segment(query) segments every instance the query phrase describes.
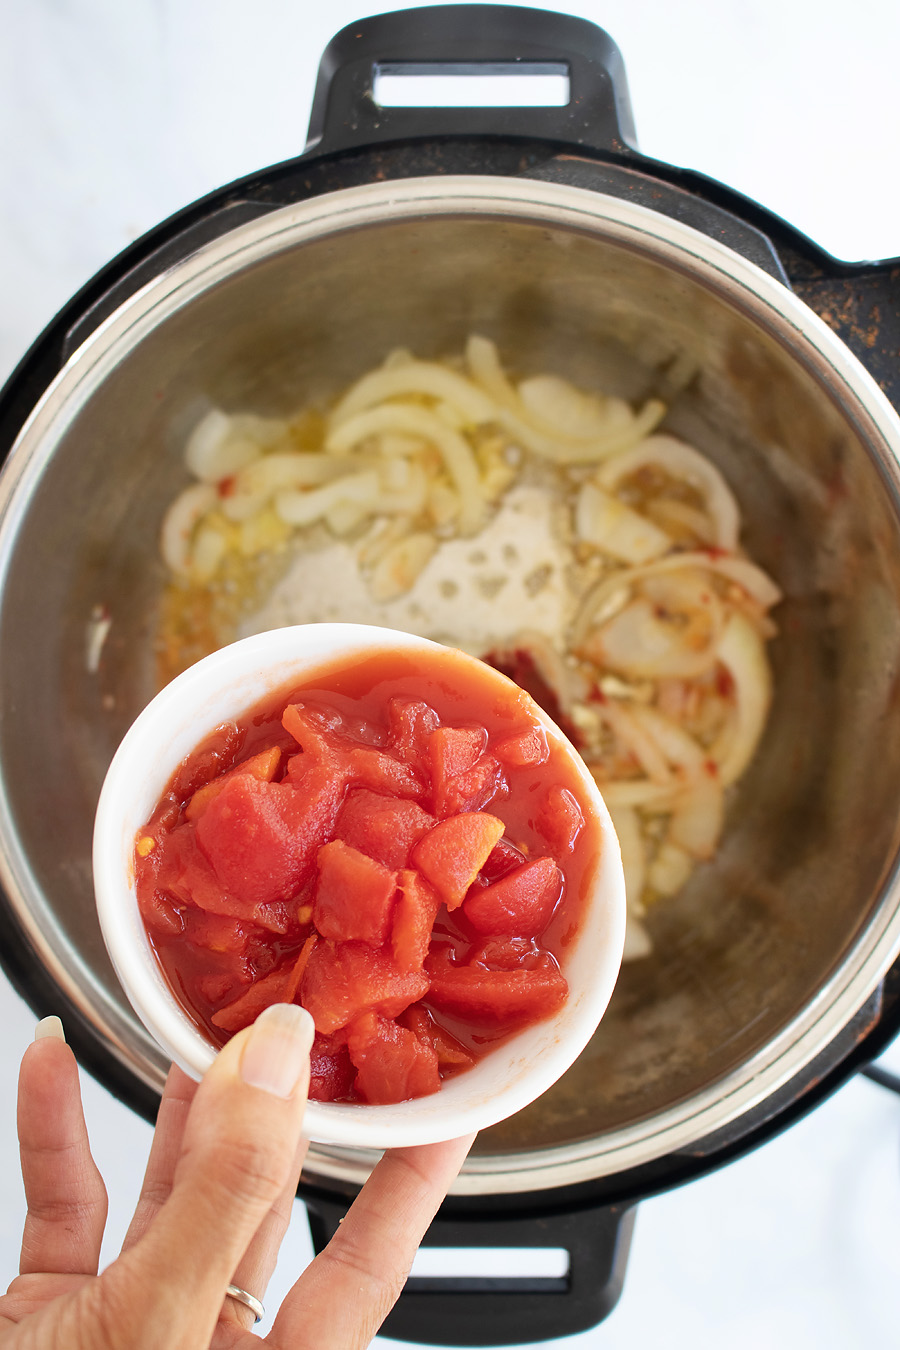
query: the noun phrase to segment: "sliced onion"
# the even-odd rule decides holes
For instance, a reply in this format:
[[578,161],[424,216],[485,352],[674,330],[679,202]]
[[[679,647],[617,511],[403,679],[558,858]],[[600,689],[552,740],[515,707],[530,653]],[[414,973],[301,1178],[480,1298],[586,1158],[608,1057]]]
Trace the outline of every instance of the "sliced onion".
[[672,554],[642,566],[614,572],[602,580],[588,592],[583,601],[573,626],[573,645],[577,647],[582,644],[590,629],[610,612],[611,607],[620,608],[627,602],[629,591],[645,578],[687,568],[703,568],[720,574],[735,582],[766,609],[781,599],[781,591],[762,569],[742,558],[721,556],[701,551]]
[[357,474],[349,474],[326,485],[303,492],[286,490],[276,494],[274,504],[279,517],[288,524],[294,526],[306,526],[318,520],[334,507],[343,502],[351,502],[367,508],[377,497],[379,490],[378,472],[370,470]]
[[602,668],[609,668],[633,679],[674,677],[687,678],[699,676],[712,667],[716,659],[716,646],[723,624],[723,608],[708,588],[707,603],[691,602],[688,575],[682,575],[682,587],[670,587],[670,605],[658,596],[638,596],[583,639],[576,648]]
[[676,722],[662,714],[658,709],[641,705],[633,708],[632,717],[652,739],[668,763],[690,774],[696,774],[701,771],[707,758],[703,749],[690,734]]
[[667,812],[672,809],[683,787],[679,780],[672,780],[668,783],[658,783],[647,778],[625,779],[610,779],[604,776],[603,766],[588,764],[590,769],[608,809],[612,811],[613,807],[641,807],[654,812]]
[[630,424],[634,415],[630,406],[624,400],[611,397],[599,397],[583,392],[563,378],[553,375],[538,375],[521,381],[517,387],[522,409],[538,429],[552,435],[574,440],[602,440],[612,429]]
[[374,568],[370,582],[370,591],[374,600],[380,603],[388,602],[407,592],[414,584],[418,577],[433,555],[438,544],[432,534],[416,532],[397,542],[383,554]]
[[613,492],[623,478],[652,463],[672,476],[698,489],[704,498],[710,515],[715,524],[715,544],[732,552],[737,548],[740,525],[739,509],[735,498],[720,471],[701,453],[672,436],[654,435],[606,463],[597,475],[599,484]]
[[708,859],[713,856],[721,834],[724,818],[724,793],[719,774],[706,769],[697,775],[679,798],[671,817],[668,833],[668,839],[696,859]]
[[622,958],[623,963],[646,958],[652,954],[652,942],[645,926],[633,913],[626,911],[626,925],[624,946]]
[[596,547],[619,561],[632,564],[643,564],[668,552],[673,543],[672,538],[648,519],[588,481],[583,485],[576,499],[574,521],[577,538]]
[[646,853],[637,812],[629,807],[612,807],[606,802],[620,846],[625,883],[627,905],[630,912],[640,915],[644,912],[641,900],[646,877]]
[[191,580],[196,584],[203,584],[212,579],[228,548],[228,541],[222,530],[202,521],[198,526],[195,532],[191,551],[190,568]]
[[258,457],[263,450],[288,438],[288,426],[283,420],[263,418],[252,414],[227,415],[220,410],[214,408],[195,427],[185,448],[185,461],[189,470],[201,481],[212,483],[231,476]]
[[467,343],[466,359],[473,377],[492,398],[496,407],[496,418],[515,441],[534,453],[558,463],[588,463],[601,460],[618,453],[640,442],[658,425],[667,410],[661,401],[650,399],[637,415],[628,408],[629,419],[623,421],[623,402],[615,399],[609,407],[605,431],[585,438],[568,436],[559,428],[547,432],[543,424],[537,424],[503,370],[494,342],[474,334]]
[[735,710],[731,721],[710,749],[710,758],[718,763],[720,780],[725,787],[732,784],[742,775],[756,750],[765,725],[772,699],[772,677],[762,638],[750,620],[739,611],[733,611],[718,646],[718,657],[734,681]]
[[199,483],[186,488],[169,506],[162,523],[160,541],[162,557],[169,568],[178,575],[186,576],[190,574],[191,546],[194,531],[200,519],[215,506],[219,500],[216,488],[210,484]]
[[338,454],[347,453],[370,436],[386,432],[410,433],[421,437],[438,449],[460,499],[459,529],[462,534],[471,534],[477,529],[483,517],[484,505],[477,462],[471,447],[463,436],[449,427],[432,412],[422,407],[396,404],[388,404],[354,415],[330,433],[325,444],[328,450]]
[[318,486],[348,472],[346,463],[319,452],[282,452],[260,456],[233,475],[229,492],[222,497],[221,508],[224,515],[230,520],[238,522],[248,519],[264,507],[276,491]]
[[688,853],[675,844],[664,841],[648,869],[647,880],[649,886],[661,896],[669,896],[675,894],[685,884],[694,868],[694,861]]
[[596,706],[599,714],[625,748],[633,755],[651,781],[662,784],[671,784],[672,776],[665,756],[659,747],[652,733],[647,730],[637,715],[638,709],[627,709],[615,700],[610,699]]
[[446,402],[459,411],[466,425],[475,425],[495,420],[496,409],[492,400],[465,376],[437,363],[412,360],[374,371],[364,376],[350,389],[331,414],[330,425],[333,431],[366,410],[387,400],[410,395],[426,395]]

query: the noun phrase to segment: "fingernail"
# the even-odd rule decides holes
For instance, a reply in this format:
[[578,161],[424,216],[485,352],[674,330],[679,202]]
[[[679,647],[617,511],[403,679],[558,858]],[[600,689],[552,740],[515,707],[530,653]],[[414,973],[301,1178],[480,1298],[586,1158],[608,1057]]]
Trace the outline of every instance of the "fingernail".
[[291,1096],[308,1067],[314,1032],[313,1019],[307,1011],[298,1005],[281,1003],[270,1006],[259,1015],[252,1027],[241,1057],[240,1074],[245,1083],[286,1099]]
[[58,1016],[52,1015],[46,1017],[39,1021],[36,1027],[34,1037],[35,1041],[47,1038],[57,1039],[65,1043],[65,1034],[61,1020]]

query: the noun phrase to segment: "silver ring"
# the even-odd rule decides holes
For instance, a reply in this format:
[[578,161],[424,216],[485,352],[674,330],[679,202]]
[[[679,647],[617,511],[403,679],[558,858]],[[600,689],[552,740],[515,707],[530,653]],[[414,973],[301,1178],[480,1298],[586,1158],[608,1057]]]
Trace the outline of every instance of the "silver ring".
[[265,1315],[263,1303],[247,1291],[233,1284],[228,1284],[225,1295],[237,1301],[252,1311],[255,1317],[255,1324],[260,1322]]

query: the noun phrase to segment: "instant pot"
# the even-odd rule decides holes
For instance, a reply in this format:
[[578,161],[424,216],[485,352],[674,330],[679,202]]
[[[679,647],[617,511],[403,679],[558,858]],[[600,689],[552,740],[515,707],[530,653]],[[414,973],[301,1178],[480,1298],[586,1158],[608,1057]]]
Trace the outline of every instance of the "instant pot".
[[[900,1027],[900,623],[900,263],[841,265],[759,206],[701,176],[648,159],[637,152],[623,64],[610,37],[584,20],[509,6],[449,5],[384,15],[343,29],[323,54],[306,152],[208,196],[140,239],[91,281],[36,341],[0,397],[0,688],[1,955],[8,977],[37,1013],[61,1012],[79,1061],[130,1107],[152,1120],[167,1066],[124,1000],[104,950],[94,912],[89,852],[94,808],[106,767],[126,727],[155,691],[154,636],[165,574],[157,549],[161,515],[187,478],[181,458],[186,435],[209,406],[276,414],[335,393],[400,344],[427,358],[457,352],[473,330],[493,337],[514,370],[565,374],[577,384],[668,404],[665,427],[710,454],[732,483],[743,508],[746,548],[785,591],[772,650],[776,695],[764,744],[735,794],[718,857],[648,915],[654,955],[624,967],[608,1014],[581,1061],[537,1104],[482,1136],[425,1241],[439,1247],[565,1248],[570,1268],[559,1279],[411,1279],[383,1329],[392,1337],[449,1345],[506,1345],[578,1333],[603,1319],[621,1292],[635,1203],[720,1166],[786,1127],[878,1054]],[[491,69],[567,75],[569,103],[541,108],[383,108],[373,100],[375,74]],[[375,1159],[314,1145],[301,1184],[317,1248],[326,1242]]]

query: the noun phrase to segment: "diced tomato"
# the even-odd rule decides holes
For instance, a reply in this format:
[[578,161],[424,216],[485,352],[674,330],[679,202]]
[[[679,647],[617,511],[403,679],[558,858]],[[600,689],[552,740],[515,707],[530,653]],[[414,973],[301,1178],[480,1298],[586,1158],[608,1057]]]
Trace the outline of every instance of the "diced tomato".
[[569,789],[554,783],[548,788],[538,813],[537,826],[551,848],[559,852],[571,852],[584,825],[584,817],[575,796]]
[[329,1102],[345,1100],[350,1096],[356,1072],[350,1058],[345,1036],[340,1033],[336,1036],[326,1036],[316,1033],[311,1053],[309,1099],[316,1101]]
[[472,887],[463,903],[463,913],[472,927],[479,933],[518,936],[534,936],[544,931],[562,894],[563,875],[553,858],[545,857],[524,864],[486,887]]
[[261,781],[273,781],[280,767],[281,751],[276,745],[269,749],[262,751],[237,765],[234,768],[196,789],[184,808],[186,820],[196,820],[232,777],[242,774],[247,774]]
[[414,801],[395,798],[363,788],[353,788],[347,793],[335,824],[335,836],[395,871],[408,866],[411,847],[436,823],[435,819]]
[[335,943],[324,940],[318,943],[310,958],[301,983],[300,1000],[313,1016],[317,1030],[325,1034],[334,1033],[365,1011],[376,1011],[387,1017],[396,1017],[408,1005],[421,999],[427,990],[429,981],[422,972],[402,972],[389,953],[360,942]]
[[538,946],[533,938],[517,936],[500,936],[489,938],[470,950],[465,964],[482,967],[488,970],[499,970],[532,969],[540,964],[542,948]]
[[509,872],[527,862],[527,857],[522,851],[505,839],[501,839],[494,848],[482,868],[481,875],[488,883],[498,880]]
[[226,972],[211,973],[200,976],[197,981],[197,989],[201,996],[209,1003],[214,1005],[223,1003],[229,994],[234,994],[235,987],[240,983],[233,974]]
[[184,929],[183,911],[159,889],[153,885],[152,878],[148,884],[138,885],[136,889],[139,907],[144,922],[156,932],[172,937],[182,933]]
[[435,795],[434,802],[436,815],[446,817],[460,813],[478,811],[507,794],[507,783],[499,762],[490,755],[485,755],[470,769],[451,780],[446,784],[439,798]]
[[439,727],[428,737],[428,754],[431,772],[433,807],[436,815],[442,819],[460,812],[481,810],[506,785],[499,762],[492,756],[484,753],[488,737],[484,727]]
[[537,963],[530,968],[490,970],[481,965],[455,964],[444,949],[432,952],[425,963],[431,982],[427,1002],[436,1009],[464,1017],[471,1021],[490,1025],[503,1024],[511,1026],[526,1021],[536,1021],[552,1015],[564,1004],[568,989],[567,983],[550,953],[541,950]]
[[287,705],[282,718],[282,724],[311,761],[320,761],[330,758],[334,752],[334,742],[321,718],[301,703]]
[[253,922],[271,933],[283,937],[295,933],[301,922],[298,912],[298,905],[296,900],[275,901],[255,906],[252,911]]
[[228,1032],[236,1032],[253,1023],[263,1010],[273,1004],[281,1001],[285,985],[290,973],[290,966],[282,966],[253,983],[233,1001],[213,1014],[211,1021],[217,1027]]
[[394,697],[389,701],[387,747],[399,758],[421,772],[427,763],[427,742],[430,735],[440,724],[438,714],[425,702]]
[[389,1104],[429,1095],[439,1090],[441,1082],[436,1051],[408,1029],[373,1013],[367,1013],[356,1019],[348,1029],[348,1046],[350,1058],[357,1070],[355,1089],[363,1100],[371,1104]]
[[253,926],[237,918],[211,913],[191,907],[186,910],[184,934],[185,939],[196,946],[212,952],[244,956]]
[[417,843],[410,854],[412,862],[434,886],[449,908],[454,909],[461,903],[481,868],[504,832],[503,822],[496,817],[485,813],[475,812],[454,816],[440,822]]
[[416,1034],[420,1040],[432,1047],[437,1055],[439,1067],[443,1073],[470,1067],[475,1060],[458,1039],[438,1024],[426,1009],[420,1004],[414,1004],[401,1014],[398,1021]]
[[358,940],[375,947],[381,947],[388,938],[397,889],[397,874],[340,839],[334,839],[319,849],[317,857],[318,877],[315,895],[314,924],[321,935],[340,941]]
[[549,757],[549,748],[545,730],[537,722],[525,730],[495,743],[492,748],[495,756],[504,764],[510,767],[524,767],[542,765]]
[[423,782],[411,766],[401,762],[385,752],[374,747],[356,746],[347,753],[348,779],[354,786],[368,788],[374,791],[402,798],[417,798],[422,795],[424,788]]
[[441,904],[440,897],[427,880],[414,870],[406,869],[397,874],[400,892],[394,913],[391,937],[392,952],[398,968],[404,971],[421,971],[430,943],[434,922]]
[[326,776],[318,782],[304,781],[305,792],[286,783],[262,782],[244,775],[232,778],[196,821],[197,839],[224,890],[249,905],[265,904],[294,896],[313,869],[317,852],[333,828],[342,792],[342,784]]
[[180,767],[173,779],[170,790],[177,800],[183,801],[190,797],[196,789],[230,768],[233,764],[244,739],[244,733],[235,723],[229,722],[218,726]]
[[313,932],[306,938],[296,959],[292,964],[283,994],[283,1002],[295,1003],[306,967],[319,937],[317,933]]
[[484,752],[487,744],[487,731],[482,727],[441,727],[434,730],[428,738],[428,753],[435,792],[448,781],[471,768]]

